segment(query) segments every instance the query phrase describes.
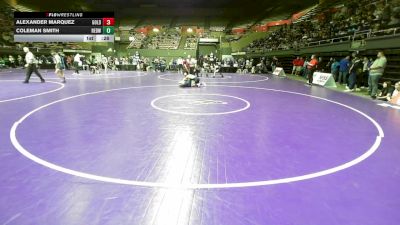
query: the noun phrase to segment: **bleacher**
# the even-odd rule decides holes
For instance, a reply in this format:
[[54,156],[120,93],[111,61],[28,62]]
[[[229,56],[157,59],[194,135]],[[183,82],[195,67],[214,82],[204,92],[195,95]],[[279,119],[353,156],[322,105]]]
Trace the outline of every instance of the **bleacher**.
[[127,49],[132,49],[130,48],[137,49],[138,49],[142,47],[142,44],[146,37],[146,35],[141,33],[136,33],[132,36],[133,38],[133,39],[128,46]]
[[220,32],[224,32],[226,28],[225,26],[210,26],[209,30],[211,31]]
[[[245,50],[248,52],[264,52],[281,49],[297,49],[305,46],[309,46],[309,43],[327,41],[337,38],[342,42],[342,38],[349,40],[359,32],[365,32],[369,33],[378,31],[384,29],[400,27],[399,12],[400,2],[391,1],[386,5],[379,1],[356,1],[354,0],[340,6],[341,1],[336,1],[320,5],[299,19],[298,22],[286,26],[282,26],[278,31],[273,32],[268,36],[262,39],[257,40],[251,43]],[[389,18],[387,14],[393,15]],[[317,12],[320,14],[312,14]],[[350,17],[347,15],[355,15]],[[310,17],[311,14],[315,17]]]
[[299,23],[309,21],[314,19],[316,15],[320,14],[329,9],[335,7],[340,7],[346,1],[342,0],[333,0],[331,1],[324,1],[323,3],[319,4],[316,5],[309,9],[309,11],[305,14],[299,18],[295,21],[292,23]]
[[142,48],[151,49],[178,49],[178,47],[180,42],[181,36],[178,32],[171,30],[170,31],[166,31],[165,33],[155,35],[150,37],[147,40],[146,39],[142,45]]
[[13,45],[12,44],[13,40],[13,12],[16,11],[4,3],[0,9],[0,33],[1,31],[0,38],[0,47]]
[[191,37],[187,37],[186,40],[184,47],[184,49],[186,49],[191,50],[196,49],[198,40],[198,38],[193,36],[189,36]]

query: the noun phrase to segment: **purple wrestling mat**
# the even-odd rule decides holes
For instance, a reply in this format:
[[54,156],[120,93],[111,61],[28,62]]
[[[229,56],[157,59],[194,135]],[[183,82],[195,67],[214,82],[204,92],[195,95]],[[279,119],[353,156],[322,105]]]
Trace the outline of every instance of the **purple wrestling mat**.
[[155,73],[112,71],[108,74],[90,75],[86,72],[76,77],[67,70],[67,83],[62,85],[52,71],[41,71],[47,82],[42,84],[33,74],[30,84],[22,84],[24,70],[13,70],[0,73],[0,167],[1,171],[0,224],[103,225],[129,224],[148,225],[328,225],[397,225],[400,220],[400,149],[399,145],[400,123],[400,110],[390,107],[381,107],[378,102],[316,86],[308,87],[301,82],[265,75],[225,74],[224,78],[200,78],[207,85],[200,88],[179,88],[177,83],[183,76],[175,73]]

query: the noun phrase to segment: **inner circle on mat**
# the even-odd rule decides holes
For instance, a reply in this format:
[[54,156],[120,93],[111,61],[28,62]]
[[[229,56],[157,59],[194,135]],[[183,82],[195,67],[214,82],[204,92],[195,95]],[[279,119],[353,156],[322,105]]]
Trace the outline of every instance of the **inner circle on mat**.
[[250,107],[250,103],[245,99],[234,96],[218,94],[180,94],[176,95],[170,95],[159,97],[151,101],[151,106],[156,109],[165,112],[177,114],[188,115],[219,115],[230,114],[240,112],[245,110]]
[[[364,113],[352,107],[332,100],[300,93],[275,89],[219,85],[209,86],[209,90],[245,95],[252,104],[251,110],[231,115],[210,117],[198,117],[160,113],[148,105],[149,101],[156,98],[159,92],[170,94],[178,90],[171,90],[171,86],[148,86],[112,89],[76,95],[49,103],[33,110],[15,122],[10,131],[10,139],[15,148],[26,157],[41,165],[60,172],[88,179],[119,184],[153,187],[198,189],[247,187],[269,185],[293,182],[316,178],[344,170],[361,162],[377,151],[384,135],[382,128],[375,120]],[[353,134],[352,139],[342,138],[343,130]],[[47,126],[42,122],[44,117],[53,126]],[[32,138],[32,133],[48,134]],[[284,109],[276,106],[285,103]],[[298,108],[302,105],[301,114]]]

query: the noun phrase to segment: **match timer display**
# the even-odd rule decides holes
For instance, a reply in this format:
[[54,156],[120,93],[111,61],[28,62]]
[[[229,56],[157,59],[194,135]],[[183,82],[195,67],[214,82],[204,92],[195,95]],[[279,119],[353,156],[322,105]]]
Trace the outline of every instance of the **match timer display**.
[[17,42],[114,42],[114,27],[115,21],[113,12],[30,12],[14,12],[14,41]]

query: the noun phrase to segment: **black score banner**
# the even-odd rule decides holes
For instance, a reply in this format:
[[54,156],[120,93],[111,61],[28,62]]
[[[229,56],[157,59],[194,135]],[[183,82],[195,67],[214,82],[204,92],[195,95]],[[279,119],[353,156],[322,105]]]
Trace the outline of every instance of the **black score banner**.
[[114,12],[14,12],[14,41],[17,42],[86,42],[114,42]]
[[14,12],[14,19],[25,18],[43,19],[48,18],[114,18],[114,12]]

